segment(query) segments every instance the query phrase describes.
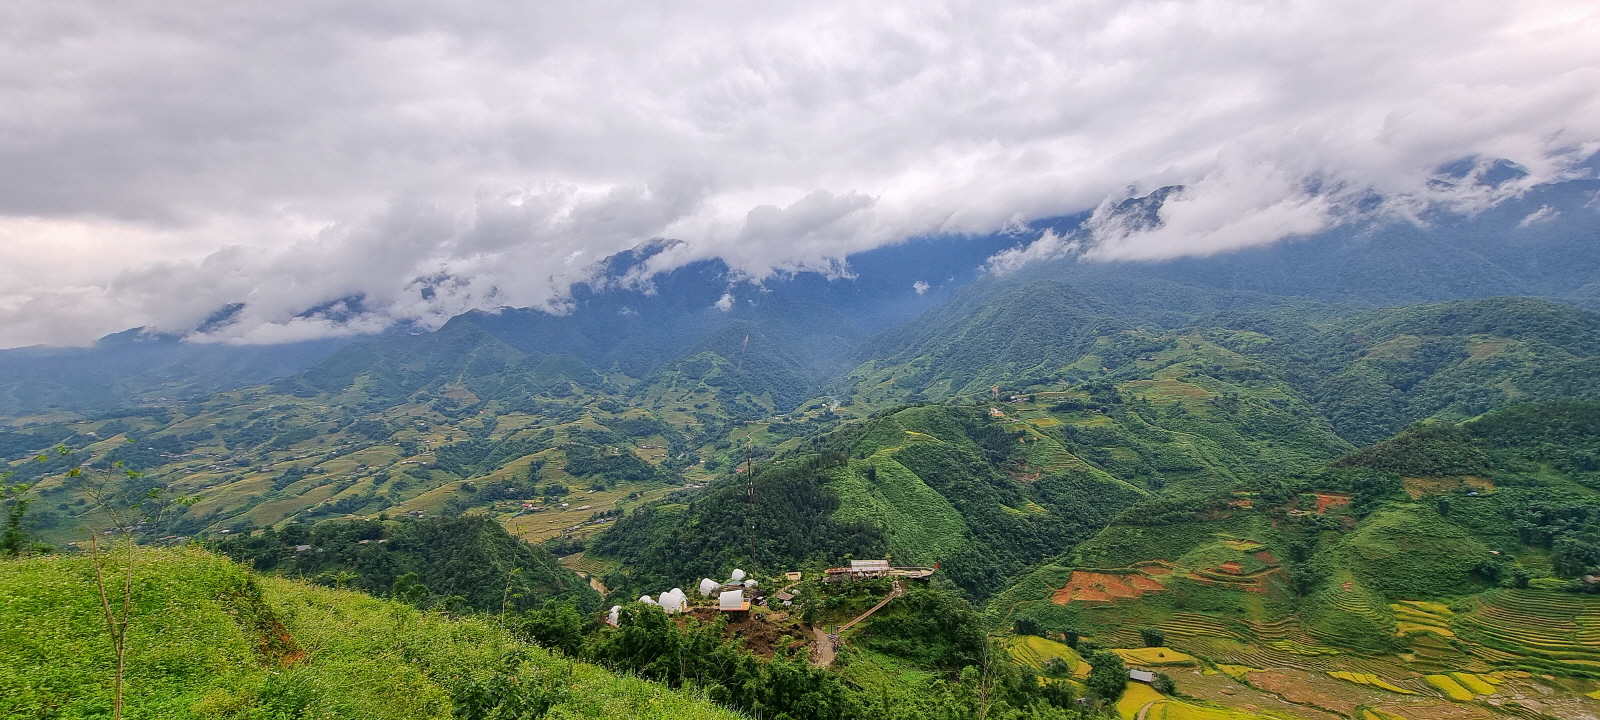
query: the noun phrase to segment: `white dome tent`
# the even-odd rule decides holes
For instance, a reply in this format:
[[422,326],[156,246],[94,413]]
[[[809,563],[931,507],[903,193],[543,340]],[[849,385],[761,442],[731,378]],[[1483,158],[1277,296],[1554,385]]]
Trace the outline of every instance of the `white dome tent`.
[[666,593],[661,594],[658,599],[658,604],[663,610],[669,614],[677,614],[685,611],[688,605],[686,597],[681,589],[676,588]]

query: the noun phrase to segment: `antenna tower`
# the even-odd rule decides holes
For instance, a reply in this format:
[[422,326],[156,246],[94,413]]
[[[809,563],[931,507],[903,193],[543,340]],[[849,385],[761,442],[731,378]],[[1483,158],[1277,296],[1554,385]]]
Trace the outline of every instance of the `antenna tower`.
[[755,509],[754,494],[753,461],[753,446],[747,443],[747,464],[746,469],[749,510],[747,517],[749,525],[750,556],[752,563],[756,560],[756,553],[754,515]]

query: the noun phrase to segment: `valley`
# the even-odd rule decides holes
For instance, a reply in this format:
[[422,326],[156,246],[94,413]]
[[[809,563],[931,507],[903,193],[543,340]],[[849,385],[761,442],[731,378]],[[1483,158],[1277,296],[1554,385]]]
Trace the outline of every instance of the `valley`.
[[[653,325],[622,331],[586,316],[466,313],[434,333],[359,339],[271,382],[104,410],[37,409],[8,418],[0,440],[14,483],[26,484],[26,534],[41,554],[84,563],[86,533],[120,532],[103,510],[178,498],[159,522],[127,528],[153,563],[239,563],[278,593],[363,593],[443,622],[491,620],[517,640],[752,715],[780,711],[794,717],[973,717],[997,707],[1014,717],[1455,719],[1600,717],[1600,445],[1600,314],[1542,297],[1482,297],[1376,307],[1237,291],[1124,272],[1114,288],[1066,264],[1009,278],[981,277],[909,320],[871,333],[860,317],[778,296],[721,316],[689,311],[657,297]],[[737,567],[758,580],[747,616],[728,617],[691,591],[690,613],[674,617],[639,599],[725,577]],[[935,569],[931,580],[825,582],[826,570],[856,559]],[[751,678],[812,688],[765,695]],[[685,652],[716,662],[689,667]]]

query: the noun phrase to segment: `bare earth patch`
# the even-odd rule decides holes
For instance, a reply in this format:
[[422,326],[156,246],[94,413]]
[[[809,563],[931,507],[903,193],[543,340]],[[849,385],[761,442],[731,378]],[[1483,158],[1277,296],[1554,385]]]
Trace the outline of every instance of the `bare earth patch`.
[[1063,605],[1073,601],[1102,602],[1111,602],[1118,599],[1136,598],[1146,593],[1164,591],[1165,587],[1155,580],[1141,573],[1101,573],[1078,570],[1074,572],[1066,585],[1052,595],[1052,603]]

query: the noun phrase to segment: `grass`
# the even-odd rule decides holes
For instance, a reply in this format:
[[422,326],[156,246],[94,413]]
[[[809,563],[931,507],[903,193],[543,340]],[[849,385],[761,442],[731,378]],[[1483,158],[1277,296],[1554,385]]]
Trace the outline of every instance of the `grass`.
[[[507,651],[527,653],[518,677],[558,677],[566,692],[556,716],[601,718],[738,717],[694,698],[642,680],[620,677],[594,666],[568,661],[515,639],[488,620],[451,618],[353,592],[317,588],[282,579],[259,577],[226,560],[195,548],[140,551],[129,632],[127,718],[267,719],[275,717],[450,718],[452,689],[495,671]],[[49,557],[0,563],[0,717],[104,717],[111,701],[111,654],[87,559]]]

